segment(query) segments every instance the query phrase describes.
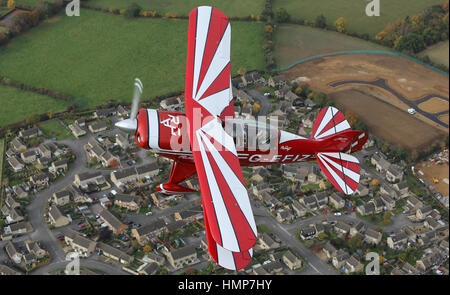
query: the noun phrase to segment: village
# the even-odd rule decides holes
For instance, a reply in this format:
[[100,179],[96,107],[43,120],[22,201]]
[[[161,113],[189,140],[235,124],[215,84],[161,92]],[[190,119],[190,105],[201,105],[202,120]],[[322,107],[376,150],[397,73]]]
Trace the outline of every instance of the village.
[[[200,193],[167,196],[155,191],[154,186],[164,181],[170,173],[171,161],[138,148],[133,137],[115,128],[114,123],[129,116],[128,106],[117,105],[67,120],[55,119],[70,135],[60,141],[41,131],[38,125],[9,136],[6,146],[6,161],[3,179],[8,178],[1,201],[0,242],[0,274],[64,274],[67,254],[75,253],[82,258],[82,274],[127,274],[142,275],[165,274],[216,274],[235,273],[219,267],[208,257]],[[239,272],[247,274],[365,274],[366,253],[373,252],[379,254],[382,274],[448,274],[448,196],[437,197],[432,186],[418,179],[405,161],[394,160],[379,149],[372,137],[357,155],[361,163],[361,180],[355,196],[344,196],[337,192],[326,179],[316,163],[297,163],[279,166],[242,168],[258,227],[259,238],[251,265]],[[328,100],[321,94],[312,92],[306,83],[252,71],[232,79],[236,118],[254,119],[258,116],[278,116],[280,129],[310,137],[314,118]],[[165,110],[184,111],[183,96],[162,99],[159,107]],[[198,179],[190,178],[182,185],[199,191]]]

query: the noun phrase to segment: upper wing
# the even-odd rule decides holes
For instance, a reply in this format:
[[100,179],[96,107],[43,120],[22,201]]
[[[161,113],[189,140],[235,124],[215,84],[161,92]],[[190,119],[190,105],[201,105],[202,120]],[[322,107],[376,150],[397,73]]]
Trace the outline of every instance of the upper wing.
[[218,245],[229,251],[238,252],[246,252],[256,243],[257,237],[256,225],[254,219],[233,139],[226,133],[221,124],[219,117],[229,105],[232,98],[231,92],[230,69],[230,25],[227,17],[217,9],[209,7],[199,7],[191,12],[189,26],[188,50],[185,95],[186,114],[190,123],[189,131],[192,150],[201,188],[204,212],[208,219],[209,228],[211,235]]

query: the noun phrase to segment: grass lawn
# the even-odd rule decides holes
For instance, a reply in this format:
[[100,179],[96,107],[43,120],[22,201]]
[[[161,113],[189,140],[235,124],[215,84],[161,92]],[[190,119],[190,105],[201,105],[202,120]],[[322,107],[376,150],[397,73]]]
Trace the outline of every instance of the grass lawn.
[[11,10],[6,7],[0,7],[0,18],[1,18],[5,15]]
[[50,97],[29,92],[23,91],[19,89],[12,87],[0,85],[0,101],[1,105],[0,110],[0,126],[16,122],[24,119],[32,114],[37,114],[44,113],[50,110],[54,111],[62,111],[70,104],[64,101],[54,99]]
[[[2,181],[3,164],[3,161],[5,156],[4,155],[5,149],[4,151],[5,145],[5,140],[2,138],[0,138],[0,181]],[[0,188],[0,192],[1,194],[1,190]]]
[[71,132],[66,129],[58,120],[53,120],[42,123],[39,126],[40,129],[47,138],[55,138],[58,140],[62,140],[66,138],[71,137]]
[[419,55],[422,56],[428,55],[432,62],[439,64],[442,64],[448,67],[449,67],[449,41],[447,40],[448,41],[443,41],[436,44],[421,52]]
[[145,10],[154,10],[162,14],[169,12],[175,12],[181,15],[189,15],[192,9],[203,5],[215,7],[219,9],[229,17],[234,16],[241,17],[251,15],[249,14],[259,15],[264,8],[265,0],[229,0],[225,1],[221,0],[174,0],[170,1],[162,0],[135,0],[131,1],[115,0],[92,0],[88,2],[88,4],[95,7],[126,9],[131,3],[135,2]]
[[[6,76],[26,84],[44,87],[71,95],[79,105],[91,107],[111,99],[131,101],[134,77],[139,77],[145,86],[143,99],[184,89],[184,82],[186,66],[186,57],[188,22],[184,20],[150,19],[127,19],[123,17],[82,9],[80,17],[66,17],[63,13],[55,17],[11,41],[7,47],[0,47],[0,75]],[[250,70],[264,68],[263,52],[261,48],[263,24],[243,22],[232,22],[232,72],[235,73],[241,65]],[[21,110],[26,113],[34,113],[35,105]],[[12,106],[5,109],[10,113],[17,110]],[[48,106],[46,110],[55,110]]]
[[353,32],[366,33],[374,36],[383,29],[387,24],[404,18],[409,15],[420,13],[424,8],[444,2],[444,0],[400,0],[380,1],[380,16],[368,17],[365,12],[366,6],[369,2],[364,0],[336,0],[332,1],[302,0],[277,0],[273,2],[275,11],[283,6],[293,17],[313,21],[321,14],[325,16],[329,25],[334,25],[334,22],[340,17],[344,17],[349,21],[348,30]]
[[279,68],[287,66],[301,59],[322,54],[350,50],[382,50],[391,51],[391,49],[361,39],[348,36],[337,32],[327,31],[321,29],[313,28],[307,26],[295,25],[282,25],[277,28],[275,39],[276,44],[275,48],[276,60]]

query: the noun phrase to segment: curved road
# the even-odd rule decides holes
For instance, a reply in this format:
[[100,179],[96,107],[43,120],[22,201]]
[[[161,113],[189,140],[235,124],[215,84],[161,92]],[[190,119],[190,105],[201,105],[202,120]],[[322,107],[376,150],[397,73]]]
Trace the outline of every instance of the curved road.
[[416,111],[432,121],[448,129],[449,125],[441,121],[438,117],[441,115],[448,114],[449,112],[448,110],[433,114],[428,112],[423,111],[419,106],[419,104],[424,102],[434,97],[442,99],[448,102],[449,99],[440,95],[436,94],[430,94],[423,97],[417,100],[413,101],[406,98],[395,90],[393,89],[387,84],[385,79],[380,78],[380,79],[371,82],[360,80],[355,80],[339,81],[328,85],[332,87],[336,87],[347,84],[360,84],[376,86],[381,88],[389,92],[395,96],[404,103],[409,106],[416,109]]

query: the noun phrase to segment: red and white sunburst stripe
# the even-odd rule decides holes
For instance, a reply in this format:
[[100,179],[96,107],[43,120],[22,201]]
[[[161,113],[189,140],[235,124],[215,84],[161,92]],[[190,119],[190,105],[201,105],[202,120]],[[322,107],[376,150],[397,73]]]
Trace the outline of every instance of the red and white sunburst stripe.
[[349,124],[346,120],[344,115],[334,107],[327,107],[322,109],[316,118],[314,122],[312,134],[315,139],[321,139],[327,136],[335,134],[351,128]]
[[[196,165],[200,183],[202,188],[202,197],[205,201],[204,203],[206,214],[209,219],[209,228],[214,239],[220,246],[230,251],[237,252],[243,252],[248,250],[253,247],[257,240],[257,232],[256,225],[241,170],[233,140],[224,130],[218,120],[212,120],[203,127],[196,131],[196,136],[194,140],[194,146],[198,146],[198,151],[194,151],[194,159],[201,160],[201,165]],[[201,158],[196,158],[197,152]]]
[[248,251],[240,252],[235,252],[229,251],[217,244],[211,234],[207,216],[204,209],[205,232],[206,234],[206,239],[208,247],[208,251],[212,259],[219,265],[225,268],[232,270],[239,270],[244,268],[249,265],[253,256],[253,249],[249,249]]
[[319,165],[326,176],[339,191],[344,194],[349,195],[353,194],[357,188],[359,184],[360,174],[360,166],[359,162],[357,158],[351,155],[343,153],[334,152],[332,153],[317,153],[316,156]]

